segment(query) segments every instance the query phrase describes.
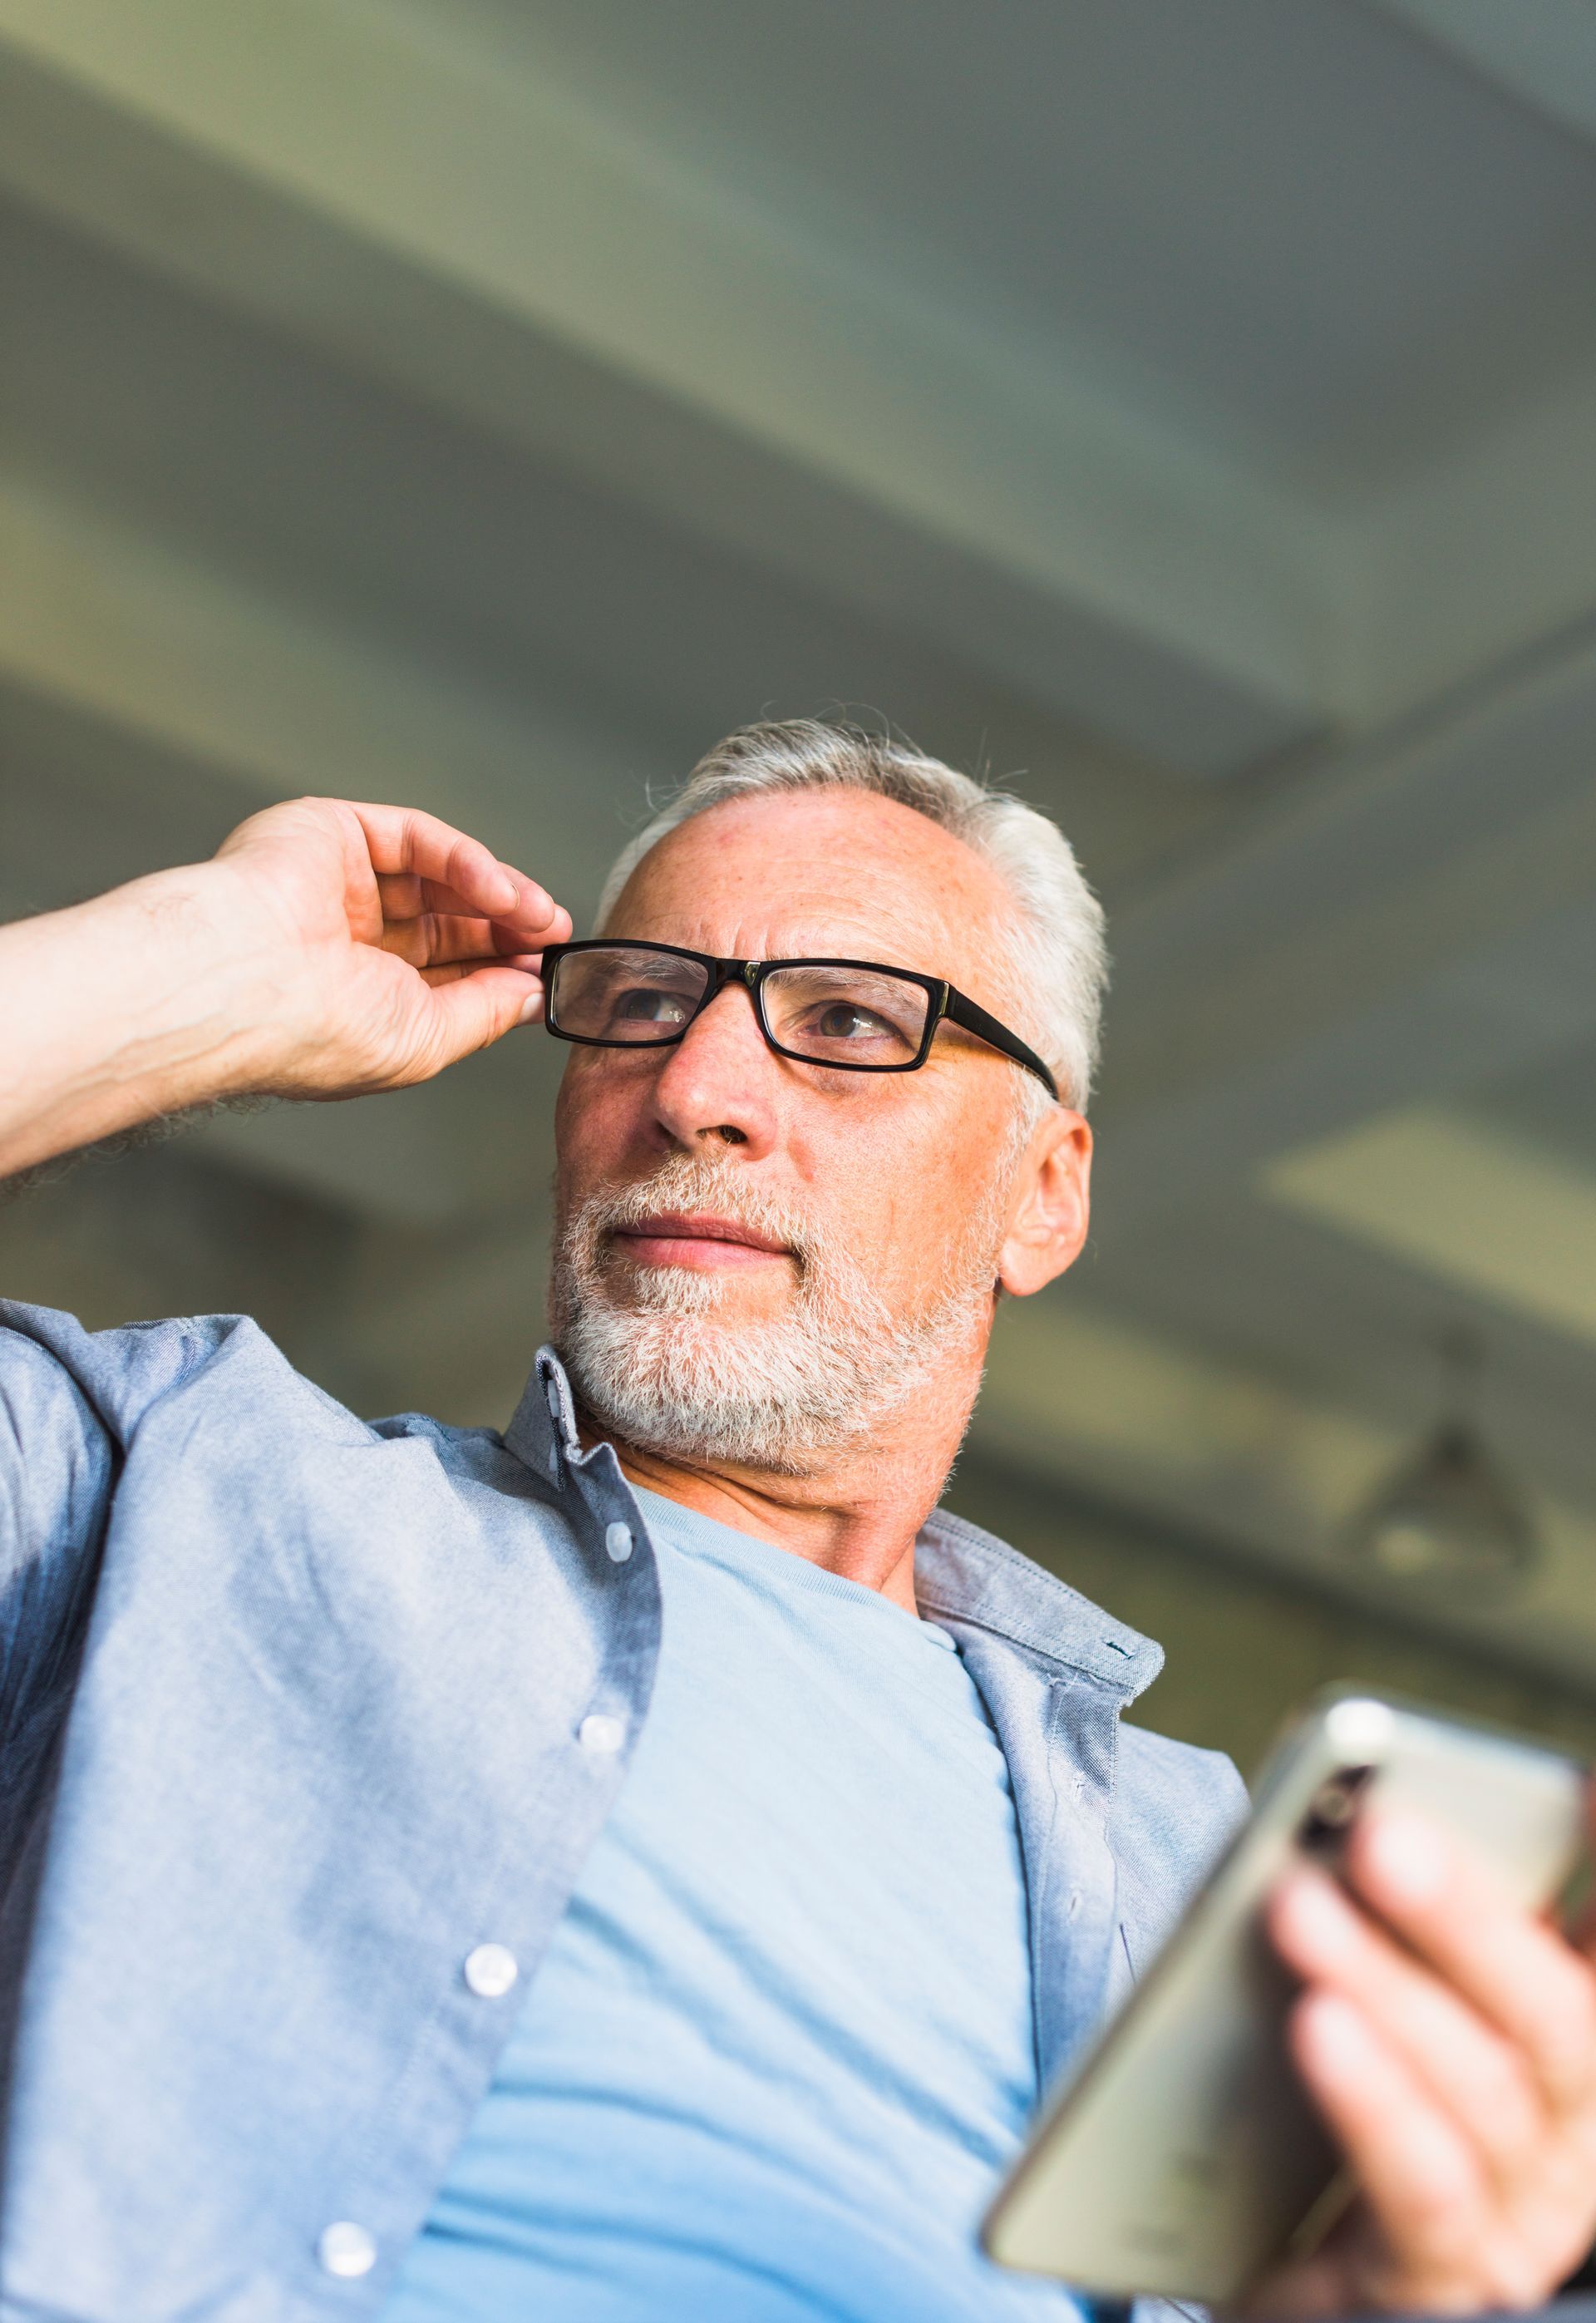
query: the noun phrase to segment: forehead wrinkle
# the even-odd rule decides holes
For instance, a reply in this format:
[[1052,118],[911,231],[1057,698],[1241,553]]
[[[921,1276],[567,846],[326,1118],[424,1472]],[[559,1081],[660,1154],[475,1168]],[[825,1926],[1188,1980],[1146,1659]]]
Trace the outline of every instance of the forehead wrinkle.
[[1010,964],[1014,908],[1001,874],[964,840],[909,808],[857,792],[797,793],[724,802],[671,831],[637,865],[605,932],[678,943],[720,956],[759,958],[838,956],[876,960],[947,978],[1002,1015],[1022,1002]]
[[679,923],[667,931],[662,920],[650,915],[647,925],[641,920],[626,932],[719,955],[721,941],[730,943],[726,956],[755,960],[841,958],[908,969],[933,976],[949,973],[946,962],[931,956],[945,949],[934,932],[903,926],[894,930],[881,920],[865,926],[842,923],[746,923],[727,935],[724,922],[712,930],[705,924],[683,933]]

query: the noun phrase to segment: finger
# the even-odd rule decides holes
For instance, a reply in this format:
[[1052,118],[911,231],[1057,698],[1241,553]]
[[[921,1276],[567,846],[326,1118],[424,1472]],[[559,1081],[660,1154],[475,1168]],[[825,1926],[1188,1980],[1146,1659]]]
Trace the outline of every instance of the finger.
[[509,876],[518,883],[522,896],[514,913],[495,914],[495,924],[518,949],[535,944],[537,949],[571,940],[574,926],[569,911],[553,902],[543,888],[513,870]]
[[518,932],[526,949],[533,940],[561,941],[550,930],[569,919],[539,885],[500,861],[483,843],[419,810],[351,802],[351,808],[364,832],[373,871],[380,877],[410,876],[448,889],[466,913],[496,919]]
[[431,912],[481,916],[460,893],[442,883],[408,873],[378,874],[377,883],[386,920],[412,920]]
[[1564,2112],[1596,2102],[1596,1972],[1559,1933],[1514,1904],[1491,1877],[1438,1829],[1413,1816],[1371,1808],[1355,1824],[1346,1852],[1346,1871],[1356,1890],[1394,1930],[1521,2051],[1549,2103]]
[[[383,927],[378,941],[380,947],[417,968],[451,958],[495,958],[536,976],[541,974],[543,950],[526,951],[524,932],[466,914],[431,906],[458,901],[449,890],[399,874],[379,882],[385,890],[394,890],[394,901],[383,897]],[[559,940],[561,923],[569,927],[568,916],[559,912],[550,941]]]
[[1351,1901],[1338,1884],[1317,1870],[1303,1868],[1281,1885],[1268,1907],[1270,1932],[1284,1959],[1307,1982],[1348,1998],[1427,2088],[1467,2138],[1478,2146],[1504,2191],[1539,2169],[1545,2155],[1548,2118],[1539,2090],[1519,2051],[1433,1971],[1417,1961]]
[[[477,906],[456,890],[439,882],[412,874],[381,874],[376,882],[385,921],[402,922],[421,917],[429,914],[471,917],[483,916]],[[551,928],[562,922],[568,931],[570,916],[556,907]],[[546,940],[551,941],[563,940],[563,935],[550,932]]]
[[[515,940],[494,923],[482,919],[445,914],[424,914],[418,917],[385,923],[380,941],[381,948],[417,969],[449,961],[503,960]],[[535,956],[511,951],[511,960],[523,960]]]
[[1390,2252],[1395,2279],[1417,2305],[1450,2306],[1453,2285],[1472,2281],[1493,2213],[1491,2192],[1474,2151],[1415,2075],[1353,2003],[1339,1994],[1315,1992],[1298,2002],[1289,2021],[1289,2043],[1299,2073],[1358,2179],[1362,2198]]

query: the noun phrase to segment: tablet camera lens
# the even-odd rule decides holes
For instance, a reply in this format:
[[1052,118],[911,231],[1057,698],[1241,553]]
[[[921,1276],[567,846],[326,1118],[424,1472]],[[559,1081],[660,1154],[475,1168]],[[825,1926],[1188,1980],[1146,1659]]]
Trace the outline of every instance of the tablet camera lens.
[[1362,1795],[1375,1769],[1370,1766],[1345,1768],[1325,1780],[1316,1793],[1298,1835],[1301,1847],[1307,1852],[1327,1853],[1339,1846],[1354,1819]]

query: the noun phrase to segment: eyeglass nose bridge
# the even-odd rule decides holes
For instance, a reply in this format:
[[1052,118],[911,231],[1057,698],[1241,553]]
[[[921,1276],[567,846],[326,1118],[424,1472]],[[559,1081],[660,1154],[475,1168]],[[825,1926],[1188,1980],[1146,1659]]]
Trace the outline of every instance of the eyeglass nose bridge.
[[[770,973],[790,962],[714,958],[711,962],[712,972],[702,996],[676,1038],[678,1045],[728,985],[739,984],[748,994],[757,1030],[774,1054],[788,1058],[798,1053],[784,1045],[766,1020],[763,988]],[[919,1062],[922,1061],[940,1023],[949,1016],[952,988],[945,979],[935,979],[928,993],[928,1011]]]
[[772,1039],[766,1023],[760,992],[762,963],[748,960],[715,958],[711,963],[711,972],[704,991],[676,1039],[683,1039],[729,985],[738,984],[748,992],[757,1027],[768,1045]]

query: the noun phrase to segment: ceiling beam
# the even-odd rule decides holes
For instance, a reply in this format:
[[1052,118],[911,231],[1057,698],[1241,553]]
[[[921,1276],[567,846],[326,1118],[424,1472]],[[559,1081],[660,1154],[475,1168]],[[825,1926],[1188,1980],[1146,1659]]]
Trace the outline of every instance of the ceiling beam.
[[1591,780],[1591,736],[1596,730],[1596,647],[1546,657],[1510,683],[1309,772],[1271,809],[1120,917],[1113,934],[1117,964],[1101,1120],[1100,1217],[1105,1234],[1132,1233],[1148,1211],[1188,1206],[1252,1177],[1280,1153],[1420,1097],[1450,1097],[1569,1047],[1596,1029],[1596,786]]
[[929,635],[1043,703],[1167,766],[1221,772],[1302,741],[1332,718],[1334,594],[1321,525],[1215,453],[1141,425],[1074,378],[734,201],[675,156],[625,138],[551,86],[488,65],[436,15],[363,10],[341,0],[0,0],[0,183],[103,239],[541,456],[559,456],[696,529]]
[[462,823],[515,859],[537,851],[549,878],[583,902],[626,832],[593,807],[605,794],[631,803],[652,767],[646,747],[622,733],[522,697],[504,701],[352,629],[335,631],[326,621],[53,492],[32,489],[0,473],[0,681],[163,748],[239,787],[241,815],[268,797],[317,793],[416,804]]
[[1390,479],[1348,526],[1359,581],[1345,629],[1348,699],[1357,701],[1359,717],[1375,725],[1490,675],[1496,684],[1547,647],[1596,636],[1596,466],[1590,451],[1596,436],[1596,352],[1586,351],[1491,426],[1445,445],[1408,476]]
[[1507,8],[1498,0],[1381,0],[1381,5],[1435,44],[1549,118],[1587,137],[1596,137],[1596,17],[1585,0],[1516,0]]

